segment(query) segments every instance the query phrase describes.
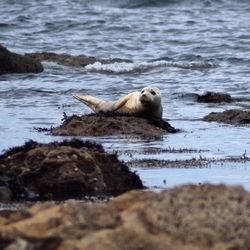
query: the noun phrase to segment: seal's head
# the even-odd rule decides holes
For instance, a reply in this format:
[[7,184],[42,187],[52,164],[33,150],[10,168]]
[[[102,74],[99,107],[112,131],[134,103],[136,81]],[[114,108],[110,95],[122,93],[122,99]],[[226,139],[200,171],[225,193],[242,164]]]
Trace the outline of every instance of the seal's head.
[[161,97],[160,90],[158,88],[154,87],[144,87],[141,91],[139,96],[139,100],[143,105],[147,106],[156,106],[161,105]]

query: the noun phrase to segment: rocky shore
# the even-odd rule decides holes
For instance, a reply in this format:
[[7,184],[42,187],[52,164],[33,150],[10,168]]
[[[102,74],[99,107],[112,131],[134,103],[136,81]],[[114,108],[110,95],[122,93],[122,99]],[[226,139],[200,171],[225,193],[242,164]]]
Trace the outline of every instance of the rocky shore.
[[79,140],[70,140],[72,141],[55,142],[47,144],[41,144],[31,141],[22,146],[13,148],[0,155],[0,187],[1,185],[0,196],[4,201],[8,200],[64,200],[70,198],[82,198],[85,196],[99,195],[116,196],[133,189],[143,189],[142,182],[136,174],[130,171],[126,165],[118,160],[117,155],[106,153],[101,145],[89,142],[83,142]]
[[67,201],[62,204],[41,203],[20,211],[0,211],[0,248],[5,250],[16,249],[56,249],[60,250],[69,249],[101,249],[105,250],[118,249],[157,249],[174,249],[178,250],[199,249],[203,250],[220,249],[248,249],[250,244],[250,218],[249,214],[250,200],[250,194],[239,187],[227,187],[223,185],[215,186],[207,184],[201,186],[187,185],[157,193],[142,191],[135,191],[129,192],[106,203],[98,204],[84,204],[79,201]]
[[225,93],[221,93],[211,92],[209,91],[204,94],[200,95],[197,96],[197,101],[201,103],[230,103],[234,100],[233,99],[229,94]]
[[31,57],[32,56],[26,55],[22,55],[15,53],[11,52],[6,48],[0,44],[0,75],[8,73],[39,73],[43,71],[43,67],[40,61]]
[[75,56],[68,54],[61,54],[49,52],[39,52],[35,53],[27,53],[26,55],[31,57],[42,62],[43,61],[47,61],[56,63],[61,65],[75,67],[84,67],[88,65],[93,63],[98,62],[105,64],[113,63],[118,62],[133,62],[130,60],[117,58],[107,59],[102,59],[91,56],[81,55]]
[[240,125],[249,124],[250,122],[250,111],[246,110],[233,109],[231,110],[227,110],[223,112],[213,112],[203,118],[204,121],[210,122],[214,121],[224,123],[232,124],[236,125]]
[[[61,250],[68,249],[141,249],[146,250],[157,249],[210,249],[250,249],[250,219],[249,213],[250,203],[250,193],[239,187],[229,187],[222,185],[186,185],[156,193],[146,190],[142,181],[136,173],[130,170],[128,166],[151,168],[161,167],[178,168],[208,167],[212,160],[200,157],[186,160],[177,160],[133,159],[125,164],[119,160],[117,153],[107,153],[101,145],[92,142],[73,139],[45,144],[29,141],[22,146],[9,149],[0,155],[0,202],[23,202],[24,207],[16,211],[0,209],[0,249],[8,250],[55,249]],[[96,136],[137,137],[146,141],[160,139],[167,133],[177,133],[179,130],[171,126],[166,120],[126,115],[116,115],[109,113],[64,117],[63,123],[57,127],[37,130],[49,132],[49,136]],[[100,59],[83,55],[77,56],[45,52],[21,55],[11,52],[0,44],[0,74],[13,73],[38,73],[43,71],[42,61],[47,61],[70,67],[84,67],[95,62],[108,63],[133,61],[116,58],[112,59]],[[209,122],[214,121],[237,125],[250,124],[250,111],[237,109],[222,112],[214,112],[204,117],[202,121]],[[198,95],[194,102],[207,103],[230,103],[236,100],[228,94],[208,92],[203,95]],[[82,200],[90,196],[104,196],[111,199],[107,202],[88,204]],[[220,163],[229,162],[245,162],[250,160],[245,151],[242,156],[236,158],[213,160]],[[186,148],[180,149],[178,153],[200,152]],[[37,202],[34,206],[27,205],[27,201]],[[153,154],[159,153],[157,146]],[[173,152],[179,149],[165,149]]]
[[118,62],[133,62],[130,60],[118,58],[104,59],[99,59],[95,57],[82,55],[75,56],[67,54],[60,54],[49,52],[25,53],[27,54],[22,55],[9,51],[7,48],[0,44],[0,75],[10,73],[41,73],[44,69],[42,63],[44,61],[54,62],[61,65],[73,67],[86,67],[84,66],[98,62],[105,64],[113,63]]
[[100,113],[98,114],[91,114],[87,115],[79,116],[74,115],[70,117],[65,117],[63,124],[57,127],[51,129],[51,134],[58,136],[107,136],[111,135],[122,136],[137,136],[143,138],[152,138],[161,137],[167,133],[175,133],[179,131],[173,127],[166,121],[162,119],[157,120],[150,118],[138,116],[113,114],[112,113],[104,114]]

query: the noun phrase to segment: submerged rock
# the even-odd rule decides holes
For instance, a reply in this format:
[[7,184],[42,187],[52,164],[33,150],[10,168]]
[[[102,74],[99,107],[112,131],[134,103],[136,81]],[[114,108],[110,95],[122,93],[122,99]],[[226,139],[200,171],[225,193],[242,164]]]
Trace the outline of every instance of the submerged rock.
[[202,95],[198,95],[197,97],[197,101],[199,102],[208,103],[219,103],[224,102],[229,103],[233,101],[232,97],[229,94],[225,93],[206,92],[206,93]]
[[31,56],[26,55],[22,55],[11,52],[6,48],[0,44],[0,76],[1,74],[12,73],[39,73],[43,71],[43,67],[40,61],[30,57]]
[[124,59],[115,58],[111,59],[96,59],[98,58],[82,55],[74,56],[67,54],[60,54],[48,52],[42,52],[40,53],[30,53],[26,55],[28,55],[35,59],[42,61],[48,61],[57,63],[61,65],[79,67],[84,67],[89,64],[92,64],[98,61],[98,62],[105,63],[124,62],[132,62],[132,61]]
[[13,199],[50,199],[61,200],[69,198],[80,198],[86,195],[110,195],[115,196],[132,189],[139,189],[143,188],[142,182],[136,174],[129,171],[128,167],[118,160],[116,155],[106,153],[101,145],[89,142],[83,142],[79,140],[73,140],[71,141],[55,142],[47,144],[42,144],[31,141],[27,142],[24,146],[12,148],[0,156],[0,178],[13,193]]
[[209,122],[213,121],[231,124],[249,124],[250,122],[250,111],[246,111],[234,109],[230,110],[227,110],[223,112],[213,112],[203,118],[204,121],[208,121]]
[[84,204],[78,201],[70,201],[58,205],[45,203],[36,205],[24,211],[14,211],[10,212],[0,211],[0,249],[20,249],[20,246],[25,246],[23,249],[70,249],[80,250],[91,249],[101,249],[105,250],[116,249],[142,249],[146,250],[157,249],[174,249],[178,250],[199,249],[203,250],[222,249],[248,249],[250,242],[250,218],[249,214],[250,194],[239,187],[227,187],[223,185],[214,186],[208,184],[200,186],[188,185],[172,189],[159,193],[140,191],[129,192],[106,203],[100,204]]
[[167,122],[163,120],[159,120],[151,119],[143,117],[127,115],[114,114],[110,113],[111,114],[94,114],[79,116],[74,115],[68,118],[66,118],[62,125],[51,130],[52,135],[61,136],[95,136],[118,135],[137,136],[145,138],[152,138],[159,137],[163,136],[166,132],[174,133],[179,131],[173,127]]

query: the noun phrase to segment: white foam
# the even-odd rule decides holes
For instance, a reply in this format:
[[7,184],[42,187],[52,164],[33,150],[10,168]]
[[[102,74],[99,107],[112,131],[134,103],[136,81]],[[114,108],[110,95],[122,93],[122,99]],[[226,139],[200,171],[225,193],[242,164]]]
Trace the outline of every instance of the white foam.
[[149,63],[147,62],[137,63],[117,62],[109,64],[103,64],[99,62],[97,62],[93,64],[87,65],[86,68],[89,71],[98,71],[114,73],[122,73],[137,72],[146,71],[156,67],[162,67],[166,65],[166,62],[162,61],[158,61],[156,62]]
[[184,69],[204,69],[209,68],[217,66],[216,65],[206,62],[202,62],[180,63],[176,63],[164,61],[160,60],[161,61],[147,62],[135,63],[121,62],[117,62],[108,64],[104,64],[100,62],[96,62],[93,64],[88,65],[85,67],[88,71],[95,72],[117,73],[136,73],[145,72],[157,68],[172,67]]

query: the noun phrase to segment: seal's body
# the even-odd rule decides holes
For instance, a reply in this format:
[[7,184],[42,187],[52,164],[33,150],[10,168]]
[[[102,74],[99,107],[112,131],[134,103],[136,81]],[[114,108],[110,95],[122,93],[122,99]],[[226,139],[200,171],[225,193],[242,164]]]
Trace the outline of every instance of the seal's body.
[[121,98],[114,103],[105,101],[88,95],[74,95],[74,97],[85,104],[89,107],[95,112],[109,112],[129,114],[143,115],[156,118],[162,118],[162,112],[161,97],[160,90],[155,87],[146,87],[139,91],[133,92]]

